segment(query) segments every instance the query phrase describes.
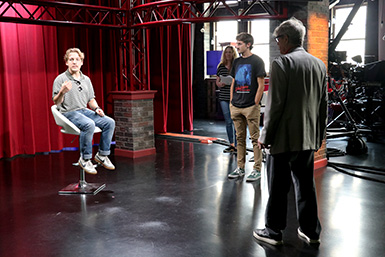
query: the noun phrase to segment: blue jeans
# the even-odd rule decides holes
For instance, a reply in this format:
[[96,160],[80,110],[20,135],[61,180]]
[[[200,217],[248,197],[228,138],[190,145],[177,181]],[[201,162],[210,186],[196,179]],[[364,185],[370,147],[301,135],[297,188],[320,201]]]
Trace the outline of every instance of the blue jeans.
[[64,113],[62,114],[66,117],[80,129],[81,131],[79,139],[80,149],[80,153],[83,159],[92,159],[92,142],[95,126],[99,127],[102,131],[101,136],[99,147],[99,153],[102,155],[110,155],[110,147],[115,127],[115,121],[111,118],[107,116],[102,117],[97,114],[93,111],[87,108],[78,110]]
[[236,147],[237,143],[236,142],[235,131],[232,119],[231,120],[230,107],[229,102],[225,101],[220,101],[220,103],[223,115],[225,120],[226,128],[227,133],[230,144],[234,143]]

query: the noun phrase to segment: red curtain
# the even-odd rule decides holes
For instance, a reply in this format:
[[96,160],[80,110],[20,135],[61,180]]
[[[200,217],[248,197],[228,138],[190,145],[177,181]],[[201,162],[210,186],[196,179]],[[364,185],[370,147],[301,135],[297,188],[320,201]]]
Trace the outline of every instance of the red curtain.
[[152,90],[157,90],[154,101],[154,119],[155,133],[192,131],[193,127],[192,85],[191,73],[191,25],[187,24],[171,26],[150,29],[148,35],[150,37],[149,44],[150,80],[150,86]]
[[43,152],[48,150],[52,147],[58,149],[60,144],[60,140],[50,140],[58,134],[52,130],[54,123],[51,117],[49,106],[52,104],[51,96],[53,79],[57,76],[58,72],[56,34],[55,28],[40,26],[22,25],[6,23],[0,23],[0,70],[0,107],[1,105],[0,114],[1,123],[0,130],[0,158],[5,157],[11,157],[18,154],[32,154],[36,152]]
[[[56,76],[67,70],[63,58],[66,50],[71,47],[77,47],[86,53],[82,71],[91,78],[95,91],[96,99],[108,115],[113,116],[113,104],[110,92],[116,90],[119,76],[119,31],[115,30],[44,26],[6,23],[0,23],[0,158],[7,158],[22,154],[34,154],[40,152],[49,152],[53,150],[61,150],[66,147],[78,147],[78,141],[71,142],[74,137],[60,133],[59,128],[55,123],[50,110],[52,103],[52,85]],[[148,31],[149,45],[150,89],[158,91],[154,99],[155,133],[170,131],[179,132],[192,129],[193,122],[191,64],[191,25],[186,24],[160,28],[155,28]]]
[[110,30],[81,29],[5,23],[0,23],[0,158],[11,157],[21,154],[34,154],[38,152],[48,152],[54,150],[60,150],[66,147],[78,147],[77,141],[71,143],[73,136],[60,134],[58,127],[55,123],[50,110],[52,103],[52,87],[53,81],[58,74],[65,71],[66,67],[63,58],[66,49],[73,47],[78,47],[85,52],[85,59],[82,72],[90,77],[95,89],[96,99],[108,114],[112,115],[113,105],[109,92],[114,90],[117,74],[117,54],[116,31]]

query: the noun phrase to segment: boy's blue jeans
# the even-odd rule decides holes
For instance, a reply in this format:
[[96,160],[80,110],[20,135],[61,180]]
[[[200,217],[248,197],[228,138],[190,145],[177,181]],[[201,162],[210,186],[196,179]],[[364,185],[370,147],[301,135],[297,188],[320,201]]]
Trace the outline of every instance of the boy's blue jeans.
[[95,126],[99,127],[102,131],[101,136],[99,147],[99,153],[106,156],[110,154],[110,147],[115,127],[115,121],[111,118],[107,116],[102,117],[97,114],[93,111],[87,108],[68,112],[62,114],[66,117],[80,129],[81,131],[79,138],[80,153],[83,159],[92,159],[92,143]]

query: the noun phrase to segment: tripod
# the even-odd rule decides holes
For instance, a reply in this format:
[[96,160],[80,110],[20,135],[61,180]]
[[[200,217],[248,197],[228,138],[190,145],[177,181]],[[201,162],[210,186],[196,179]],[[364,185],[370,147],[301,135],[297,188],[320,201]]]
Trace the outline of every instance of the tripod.
[[[347,154],[356,155],[367,153],[367,146],[365,142],[361,137],[363,133],[370,133],[371,131],[367,129],[360,129],[357,125],[350,112],[346,106],[340,95],[339,91],[336,87],[333,80],[329,77],[328,81],[332,91],[333,100],[340,104],[342,111],[337,117],[328,123],[327,128],[327,133],[326,138],[328,139],[332,138],[345,137],[349,137],[348,143],[346,149]],[[331,128],[330,126],[344,114],[347,118],[346,122],[345,127],[341,128]]]

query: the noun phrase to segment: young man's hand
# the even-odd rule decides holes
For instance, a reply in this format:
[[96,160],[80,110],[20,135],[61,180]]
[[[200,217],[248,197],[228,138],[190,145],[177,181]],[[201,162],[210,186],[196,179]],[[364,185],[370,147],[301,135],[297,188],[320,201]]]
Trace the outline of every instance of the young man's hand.
[[72,83],[69,81],[65,81],[62,85],[61,90],[60,88],[60,93],[61,91],[63,95],[64,94],[71,90],[72,88]]
[[261,150],[266,148],[267,149],[271,147],[269,145],[265,145],[265,144],[258,140],[258,148]]
[[95,114],[96,112],[99,116],[103,117],[105,115],[103,110],[102,109],[98,107],[95,111]]

